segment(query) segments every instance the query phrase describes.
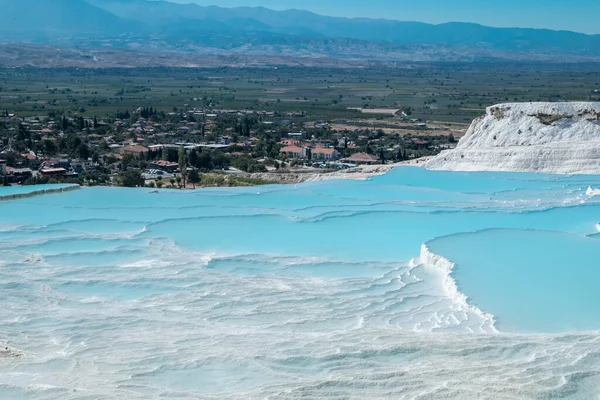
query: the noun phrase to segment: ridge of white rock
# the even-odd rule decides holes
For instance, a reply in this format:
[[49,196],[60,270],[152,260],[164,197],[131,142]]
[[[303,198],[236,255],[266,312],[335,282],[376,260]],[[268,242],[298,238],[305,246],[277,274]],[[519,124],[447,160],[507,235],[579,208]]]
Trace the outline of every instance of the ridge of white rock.
[[426,168],[436,170],[473,171],[512,171],[560,174],[600,174],[600,103],[586,102],[570,102],[568,103],[513,103],[496,105],[488,108],[486,114],[474,121],[455,149],[444,151],[424,164]]
[[600,196],[600,189],[595,189],[591,187],[588,187],[587,192],[586,190],[586,195],[589,196],[593,197],[596,196]]

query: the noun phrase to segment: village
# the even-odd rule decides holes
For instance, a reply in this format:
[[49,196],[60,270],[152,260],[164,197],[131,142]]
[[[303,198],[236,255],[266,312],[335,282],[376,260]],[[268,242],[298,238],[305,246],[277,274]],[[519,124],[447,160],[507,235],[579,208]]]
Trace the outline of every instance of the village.
[[[287,112],[190,108],[186,106],[180,110],[174,108],[168,112],[151,107],[142,107],[132,111],[118,112],[111,116],[59,115],[51,112],[43,116],[22,116],[5,111],[0,116],[0,176],[4,185],[51,183],[76,183],[83,185],[145,186],[163,188],[181,188],[201,186],[231,186],[261,184],[288,180],[282,177],[287,173],[325,173],[367,164],[387,164],[436,154],[455,145],[455,135],[450,132],[428,127],[427,123],[404,115],[394,115],[374,124],[347,120],[313,121],[303,111]],[[391,131],[383,127],[401,121],[407,128]],[[270,179],[252,179],[252,174],[267,173]]]

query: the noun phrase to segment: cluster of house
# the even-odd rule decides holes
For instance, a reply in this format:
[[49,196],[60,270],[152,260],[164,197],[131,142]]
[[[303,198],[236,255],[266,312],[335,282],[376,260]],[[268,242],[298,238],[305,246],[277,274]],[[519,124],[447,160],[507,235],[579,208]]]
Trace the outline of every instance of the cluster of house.
[[312,161],[323,162],[339,161],[343,163],[347,163],[359,165],[366,164],[375,164],[379,162],[379,158],[373,155],[362,153],[356,153],[349,157],[340,159],[341,152],[329,145],[321,143],[311,144],[313,143],[303,143],[302,141],[293,139],[286,139],[279,142],[283,146],[280,151],[281,158],[304,160],[308,159]]
[[0,158],[0,176],[6,177],[9,183],[15,183],[20,184],[33,177],[49,177],[76,178],[85,171],[89,171],[93,169],[97,169],[99,165],[88,161],[75,162],[68,158],[53,158],[43,159],[39,158],[32,153],[25,153],[21,155],[27,160],[27,165],[19,167],[10,167],[6,165],[6,160]]
[[72,177],[76,178],[86,170],[89,170],[89,166],[85,165],[88,162],[74,162],[67,158],[59,158],[55,159],[49,159],[42,162],[38,172],[41,177]]
[[339,159],[340,153],[335,148],[320,144],[306,144],[299,140],[293,139],[284,139],[279,144],[283,146],[280,151],[280,155],[285,158],[292,159],[309,159],[317,161],[331,161]]
[[[247,155],[258,142],[257,132],[250,130],[250,137],[244,136],[241,141],[233,132],[234,127],[218,128],[219,115],[243,116],[251,113],[259,115],[264,125],[278,125],[281,131],[265,130],[265,133],[283,131],[287,138],[280,141],[280,158],[286,160],[301,160],[317,162],[330,162],[354,164],[374,164],[380,162],[377,156],[364,153],[356,153],[345,159],[333,144],[345,139],[344,148],[356,151],[359,147],[338,133],[333,136],[333,141],[308,139],[305,131],[293,132],[295,125],[290,118],[275,122],[262,119],[272,119],[276,117],[291,118],[303,115],[295,112],[278,115],[271,111],[215,110],[209,112],[194,110],[189,113],[195,117],[175,122],[158,122],[138,115],[135,119],[127,118],[115,118],[107,121],[89,118],[55,120],[44,118],[25,118],[12,114],[5,115],[4,121],[8,122],[14,132],[19,126],[36,135],[38,141],[54,143],[56,153],[61,137],[67,137],[66,130],[63,124],[67,125],[72,132],[75,126],[82,126],[81,137],[89,148],[104,147],[104,160],[113,159],[107,166],[112,173],[119,173],[121,160],[128,155],[138,158],[146,159],[149,152],[167,148],[179,149],[182,145],[188,151],[195,149],[219,150],[236,146],[236,150],[227,152],[232,156]],[[2,141],[0,141],[0,173],[2,177],[8,176],[13,183],[21,183],[32,177],[77,177],[85,172],[99,171],[102,157],[94,162],[89,159],[70,159],[68,155],[62,154],[57,157],[44,156],[42,151],[37,154],[30,150],[19,154],[22,161],[17,168],[8,166],[2,155]],[[152,161],[148,168],[174,174],[178,168],[177,163],[162,161]],[[190,143],[188,137],[192,135],[206,136],[211,135],[211,143]],[[327,122],[314,122],[310,128],[326,129],[330,127]],[[7,152],[13,152],[9,140]],[[218,133],[223,136],[217,136],[212,133]]]

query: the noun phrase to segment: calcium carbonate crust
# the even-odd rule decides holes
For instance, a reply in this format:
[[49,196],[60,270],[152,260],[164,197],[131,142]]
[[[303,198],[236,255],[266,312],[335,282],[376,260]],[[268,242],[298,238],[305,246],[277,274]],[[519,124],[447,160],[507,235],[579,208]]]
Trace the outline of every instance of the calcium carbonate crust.
[[426,168],[436,170],[471,171],[509,171],[566,174],[600,174],[600,103],[582,102],[572,103],[518,103],[497,105],[487,108],[486,115],[475,120],[459,143],[456,149],[445,151],[425,163]]
[[451,273],[455,266],[455,264],[443,256],[433,253],[429,248],[427,244],[423,244],[421,248],[420,258],[410,261],[414,265],[421,263],[433,266],[442,270],[447,273],[444,284],[447,295],[455,301],[462,309],[467,310],[480,317],[482,324],[480,329],[484,332],[498,332],[495,327],[495,320],[493,315],[482,311],[478,308],[473,306],[468,303],[468,297],[458,290],[455,280],[452,278]]

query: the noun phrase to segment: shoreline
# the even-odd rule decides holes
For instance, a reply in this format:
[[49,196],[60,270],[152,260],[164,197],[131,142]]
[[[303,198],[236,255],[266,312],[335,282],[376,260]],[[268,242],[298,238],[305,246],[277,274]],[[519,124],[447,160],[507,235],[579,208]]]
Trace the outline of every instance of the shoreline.
[[331,180],[367,180],[373,177],[383,175],[398,167],[411,166],[422,166],[425,162],[429,160],[429,156],[417,159],[388,164],[364,165],[355,168],[325,173],[303,172],[278,172],[256,173],[244,175],[250,178],[257,179],[261,179],[271,181],[275,184],[294,184],[306,182],[317,182]]
[[[253,186],[287,184],[295,184],[307,182],[317,182],[335,180],[350,180],[365,181],[377,176],[385,175],[390,171],[398,167],[415,166],[423,166],[431,157],[425,157],[417,159],[388,164],[362,165],[355,168],[335,171],[331,172],[312,172],[308,171],[282,172],[244,173],[237,175],[243,178],[260,181],[264,181],[258,184],[239,185],[242,186]],[[29,192],[0,195],[0,201],[4,201],[75,190],[79,189],[83,186],[76,184],[70,184],[72,185],[59,188],[33,190]],[[231,187],[228,185],[198,185],[194,188],[189,183],[185,188],[169,187],[152,187],[146,186],[138,188],[147,188],[157,190],[193,190],[214,187]],[[113,185],[98,185],[106,187],[121,187]],[[207,175],[216,175],[223,176],[223,174],[207,173]],[[30,185],[33,188],[38,185]]]
[[[35,189],[29,192],[1,195],[1,189],[0,192],[0,201],[6,201],[19,199],[37,196],[48,194],[59,193],[81,189],[81,185],[73,184],[71,186],[67,186],[59,188],[54,188],[35,190]],[[32,189],[37,185],[31,185]]]

